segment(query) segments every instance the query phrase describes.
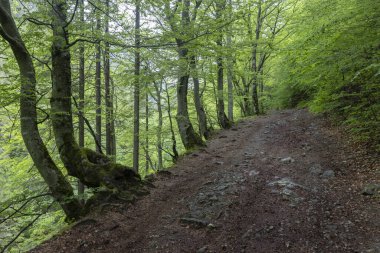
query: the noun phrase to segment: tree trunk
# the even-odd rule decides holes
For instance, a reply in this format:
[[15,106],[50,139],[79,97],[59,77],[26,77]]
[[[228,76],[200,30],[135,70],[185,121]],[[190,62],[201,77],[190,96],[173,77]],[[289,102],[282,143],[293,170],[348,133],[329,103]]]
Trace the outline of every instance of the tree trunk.
[[233,89],[232,74],[233,76],[232,69],[232,64],[230,63],[228,63],[227,70],[227,75],[228,93],[228,116],[229,120],[233,122],[234,118],[233,111],[234,104],[233,99]]
[[[228,119],[232,122],[234,121],[233,108],[233,80],[232,82],[233,76],[232,78],[233,74],[232,53],[232,45],[231,30],[232,29],[228,28],[227,37],[227,47],[229,51],[228,50],[227,63],[227,74],[228,94]],[[232,8],[232,1],[228,0],[228,10],[230,15],[229,17],[231,20]]]
[[224,129],[230,128],[231,127],[231,123],[227,117],[224,110],[224,94],[223,87],[224,89],[223,70],[224,70],[223,65],[223,61],[222,57],[219,56],[217,59],[217,112],[219,125]]
[[171,154],[173,163],[175,163],[178,161],[179,155],[177,149],[177,144],[174,129],[172,120],[171,109],[171,104],[170,97],[167,84],[165,81],[165,86],[167,102],[167,109],[169,121],[171,135],[172,143],[172,150],[173,154],[172,155]]
[[[84,54],[85,50],[84,46],[84,42],[81,42],[79,49],[79,103],[78,107],[79,113],[78,119],[79,129],[78,137],[79,141],[79,145],[82,149],[83,148],[85,144],[85,136],[84,129],[85,131],[84,113],[84,109],[85,103],[84,105],[85,93],[85,58]],[[83,29],[84,19],[84,0],[80,0],[80,13],[81,29]],[[85,188],[83,183],[78,180],[78,194],[79,196],[83,196]]]
[[258,94],[258,85],[257,80],[256,82],[253,86],[253,104],[256,116],[257,115],[259,115],[261,113],[259,105]]
[[156,92],[157,100],[158,120],[158,126],[156,135],[157,137],[157,151],[158,161],[157,168],[156,166],[157,171],[162,170],[163,166],[162,147],[162,133],[163,117],[161,100],[162,100],[161,96],[162,90],[162,82],[161,80],[160,84],[154,83],[155,88]]
[[[227,117],[224,110],[224,84],[223,71],[224,73],[223,58],[220,52],[221,52],[223,45],[223,34],[221,31],[217,39],[216,43],[218,47],[217,66],[217,114],[219,125],[224,129],[226,129],[231,127],[231,123]],[[218,20],[222,18],[222,10],[225,8],[224,4],[217,3],[216,12],[216,17]]]
[[[107,39],[105,42],[104,61],[104,77],[105,93],[106,115],[106,154],[114,158],[114,162],[116,159],[116,153],[115,146],[116,139],[115,141],[114,122],[113,99],[110,78],[110,45]],[[106,0],[105,3],[106,10],[105,21],[105,34],[108,39],[109,33],[109,0]]]
[[190,66],[192,73],[194,88],[193,93],[194,91],[194,102],[198,118],[199,127],[199,131],[200,135],[205,137],[207,140],[210,136],[210,132],[208,128],[207,127],[207,119],[205,111],[202,102],[200,91],[200,85],[196,63],[196,58],[195,56],[191,56],[190,62]]
[[[178,127],[182,142],[184,146],[187,150],[194,148],[196,146],[202,146],[204,145],[203,141],[199,135],[195,132],[189,117],[188,108],[187,96],[188,92],[188,86],[189,76],[187,66],[183,67],[183,66],[179,68],[182,69],[178,82],[177,89],[177,114],[176,118]],[[187,49],[179,49],[179,57],[183,59],[187,54]],[[182,72],[185,71],[185,73]]]
[[52,52],[52,94],[50,102],[51,106],[51,117],[54,134],[56,142],[61,159],[67,170],[69,175],[79,178],[85,185],[92,187],[97,187],[104,184],[110,188],[125,189],[127,184],[132,185],[139,184],[140,178],[133,170],[127,167],[113,162],[106,156],[86,148],[80,149],[79,145],[75,142],[72,119],[71,98],[71,77],[70,54],[68,43],[69,39],[66,20],[67,8],[64,0],[52,0],[52,16],[53,20],[52,25],[53,33]]
[[[201,137],[195,132],[192,124],[189,117],[188,108],[187,96],[188,92],[189,72],[189,65],[190,61],[188,51],[183,40],[179,38],[176,38],[177,45],[180,65],[179,68],[179,77],[177,87],[177,114],[176,118],[178,127],[182,142],[184,146],[187,150],[194,148],[196,146],[203,146],[205,145]],[[184,34],[186,33],[190,23],[190,13],[189,15],[190,0],[184,0],[182,9],[181,18],[181,33]]]
[[61,206],[68,218],[73,219],[79,218],[81,210],[81,206],[78,199],[74,198],[73,189],[62,173],[57,167],[50,156],[40,136],[37,123],[36,79],[34,66],[30,55],[26,48],[11,14],[10,4],[8,0],[0,0],[0,36],[4,38],[9,44],[12,50],[18,64],[21,78],[20,114],[21,132],[26,147],[36,167],[51,191],[53,197]]
[[145,170],[146,174],[148,173],[149,169],[150,160],[149,151],[149,103],[148,88],[148,84],[146,81],[145,86],[145,160]]
[[[96,138],[99,145],[96,145],[96,151],[98,152],[102,152],[102,135],[101,131],[102,129],[102,115],[101,94],[101,44],[99,41],[96,45],[96,53],[95,57],[96,63],[95,84],[96,94]],[[96,29],[97,33],[101,33],[101,22],[99,10],[95,10],[96,14]]]
[[134,127],[133,150],[133,168],[136,173],[138,173],[139,167],[139,123],[140,117],[139,113],[140,107],[140,68],[141,64],[140,59],[140,0],[136,0],[135,13],[135,47],[136,45],[135,52],[135,69],[134,98]]
[[260,114],[259,104],[258,91],[258,78],[259,70],[257,64],[257,56],[258,40],[260,39],[260,35],[262,26],[262,0],[260,0],[258,4],[257,20],[256,22],[255,39],[253,44],[252,55],[252,70],[253,74],[252,85],[252,99],[254,110],[256,115]]

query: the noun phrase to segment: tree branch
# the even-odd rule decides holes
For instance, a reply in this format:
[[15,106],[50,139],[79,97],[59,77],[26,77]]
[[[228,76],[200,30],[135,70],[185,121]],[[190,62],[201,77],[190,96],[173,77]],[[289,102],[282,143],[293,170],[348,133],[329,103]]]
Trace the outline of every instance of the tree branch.
[[66,24],[62,27],[64,28],[68,27],[72,22],[75,16],[78,6],[79,1],[77,0],[76,1],[75,5],[74,10],[71,17],[67,23],[66,21]]
[[45,116],[42,120],[41,120],[37,122],[37,124],[41,124],[50,118],[50,116],[48,112],[47,112],[43,109],[39,107],[35,108],[39,110],[46,115]]
[[30,227],[44,214],[48,211],[55,201],[54,201],[45,209],[47,210],[43,213],[38,214],[28,225],[21,229],[21,231],[11,240],[5,245],[1,251],[1,253],[4,253],[8,247],[14,243],[19,237],[22,233],[23,233]]
[[21,211],[29,202],[37,198],[38,198],[51,195],[51,193],[44,193],[42,194],[36,195],[19,201],[15,203],[16,202],[14,202],[10,204],[6,207],[1,210],[0,213],[1,213],[10,208],[12,208],[12,205],[16,205],[15,204],[20,202],[25,201],[18,209],[14,209],[14,212],[11,214],[7,216],[9,217],[3,218],[0,222],[0,224],[4,223],[6,221],[11,218],[17,213]]
[[47,26],[51,28],[53,26],[49,23],[38,20],[34,18],[28,17],[30,18],[26,18],[26,20],[34,24],[39,25]]
[[78,111],[78,115],[84,120],[90,132],[90,133],[94,139],[97,147],[98,147],[99,151],[99,153],[104,154],[102,150],[102,146],[101,145],[96,137],[95,131],[93,129],[90,124],[90,123],[86,117],[84,117],[83,113],[79,108],[78,104],[75,98],[75,97],[72,96],[75,106]]

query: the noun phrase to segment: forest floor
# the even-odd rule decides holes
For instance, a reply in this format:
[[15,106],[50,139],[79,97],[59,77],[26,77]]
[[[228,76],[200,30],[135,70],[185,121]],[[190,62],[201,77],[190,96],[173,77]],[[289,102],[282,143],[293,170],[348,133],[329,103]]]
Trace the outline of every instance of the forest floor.
[[33,252],[176,252],[223,252],[272,253],[276,252],[315,253],[355,252],[368,253],[380,252],[380,197],[374,188],[363,191],[370,183],[380,183],[380,158],[349,142],[342,131],[330,125],[327,120],[313,115],[304,110],[287,110],[240,122],[230,130],[220,131],[207,143],[207,147],[198,150],[182,159],[168,172],[159,173],[150,194],[133,204],[109,204],[61,234],[38,247]]

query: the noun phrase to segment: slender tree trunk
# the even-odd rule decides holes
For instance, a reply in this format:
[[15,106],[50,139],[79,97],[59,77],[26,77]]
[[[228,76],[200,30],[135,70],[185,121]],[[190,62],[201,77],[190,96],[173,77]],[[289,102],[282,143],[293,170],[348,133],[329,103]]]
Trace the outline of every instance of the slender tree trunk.
[[[84,147],[85,141],[85,136],[84,129],[85,131],[84,113],[84,109],[85,103],[84,105],[85,93],[85,55],[84,57],[85,50],[84,43],[82,42],[80,43],[79,52],[79,101],[78,106],[79,114],[78,118],[79,122],[79,145],[80,147]],[[84,18],[84,1],[82,0],[80,2],[80,19],[82,24],[82,28],[83,28]]]
[[261,113],[259,105],[258,94],[258,84],[256,84],[258,83],[254,84],[253,89],[253,104],[256,116],[257,115],[259,115]]
[[57,167],[51,158],[40,136],[37,123],[36,79],[34,66],[30,55],[26,48],[11,14],[10,4],[8,0],[0,0],[0,36],[4,38],[9,44],[12,50],[18,64],[21,78],[20,115],[21,131],[24,142],[29,153],[36,167],[48,186],[54,198],[61,206],[67,216],[71,219],[75,219],[79,218],[81,210],[81,206],[78,200],[74,196],[73,189],[62,173]]
[[245,87],[244,102],[245,108],[245,112],[246,112],[245,116],[250,116],[254,115],[254,108],[252,98],[250,98],[251,88],[250,86],[251,84],[247,82],[246,81],[244,85]]
[[[79,134],[78,132],[79,145],[82,149],[84,147],[85,143],[85,136],[84,129],[85,131],[84,113],[84,109],[85,103],[84,105],[85,93],[85,58],[84,54],[85,50],[83,42],[81,42],[79,49],[79,104],[78,108],[79,112]],[[84,19],[84,0],[80,0],[80,13],[81,29],[83,29]],[[83,196],[85,188],[83,183],[78,180],[78,194],[79,196]]]
[[171,135],[172,143],[172,153],[173,151],[172,157],[173,163],[176,163],[178,161],[179,155],[177,149],[177,144],[174,129],[172,120],[171,109],[171,104],[169,92],[168,87],[166,81],[165,84],[166,95],[167,105],[167,109],[169,121]]
[[208,128],[207,127],[207,120],[205,111],[202,102],[200,91],[200,84],[199,80],[197,67],[196,62],[196,58],[195,56],[191,56],[190,62],[190,66],[192,73],[193,80],[194,86],[193,92],[194,94],[194,102],[197,113],[199,126],[199,131],[200,135],[205,137],[207,140],[210,136],[210,132]]
[[233,122],[234,118],[233,111],[234,104],[233,99],[233,89],[232,74],[233,76],[232,69],[232,65],[229,61],[227,68],[227,74],[228,92],[228,116],[229,120]]
[[[101,139],[102,131],[102,116],[101,95],[102,91],[101,90],[101,44],[99,41],[96,45],[96,53],[95,57],[96,63],[95,84],[96,94],[96,136],[97,142],[101,145],[96,145],[96,148],[97,152],[101,152],[102,142],[102,137]],[[100,14],[98,10],[94,10],[96,11],[96,30],[99,34],[101,31],[101,21]]]
[[162,90],[162,82],[161,80],[160,84],[154,83],[155,89],[156,91],[158,116],[158,121],[157,134],[156,132],[157,138],[157,154],[158,158],[157,171],[162,170],[163,166],[162,147],[162,133],[163,117],[161,100],[162,100],[161,96]]
[[[263,96],[264,88],[264,71],[262,66],[260,70],[259,87],[260,97]],[[260,102],[260,112],[263,114],[265,111],[264,105],[262,99]]]
[[110,75],[111,93],[110,101],[112,101],[111,110],[112,108],[111,115],[111,121],[110,130],[112,138],[112,145],[113,145],[111,149],[112,149],[114,158],[114,161],[116,161],[117,156],[117,147],[116,142],[117,142],[116,138],[115,123],[116,107],[114,106],[115,100],[115,85]]
[[[233,108],[233,72],[232,67],[233,69],[232,58],[232,43],[231,32],[231,28],[228,28],[227,35],[227,47],[229,51],[228,53],[227,60],[227,74],[228,94],[228,116],[229,120],[233,122],[234,121]],[[228,0],[228,10],[230,14],[229,18],[231,18],[232,10],[232,1]]]
[[[110,78],[110,52],[109,54],[110,46],[108,40],[105,41],[104,62],[104,77],[105,93],[106,115],[106,154],[113,157],[114,160],[116,160],[116,151],[114,150],[115,144],[115,140],[113,106],[113,99]],[[107,38],[109,35],[109,0],[106,0],[105,3],[106,10],[105,21],[105,34]]]
[[[223,58],[220,52],[222,50],[223,44],[223,34],[221,31],[217,39],[216,43],[218,47],[219,53],[218,51],[217,62],[217,113],[219,125],[224,129],[229,128],[231,127],[231,123],[227,117],[224,110],[225,109],[224,102],[224,82],[223,71],[224,73]],[[222,18],[222,11],[225,7],[223,3],[217,3],[216,12],[216,16],[218,20]]]
[[252,96],[250,93],[251,83],[243,76],[238,77],[238,78],[234,75],[232,75],[234,88],[236,92],[240,99],[238,100],[237,101],[241,110],[241,116],[245,117],[254,115],[253,114],[253,109]]
[[140,143],[139,136],[139,128],[140,112],[139,114],[140,106],[140,68],[141,64],[140,59],[140,0],[136,0],[135,5],[135,44],[136,47],[135,52],[135,70],[134,99],[134,128],[133,151],[133,169],[137,174],[139,170],[139,141]]
[[259,72],[257,64],[257,57],[258,41],[260,37],[261,30],[262,24],[262,0],[260,0],[258,4],[257,20],[256,22],[255,39],[253,44],[252,55],[252,70],[253,74],[252,87],[252,99],[254,110],[256,115],[260,114],[259,102],[258,93],[258,76]]
[[[224,81],[223,74],[224,70],[223,63],[223,58],[219,56],[217,59],[217,112],[219,125],[224,129],[230,128],[231,127],[231,123],[227,117],[224,110]],[[218,45],[220,45],[219,42]]]
[[[146,157],[145,164],[145,172],[147,173],[149,170],[149,163],[150,159],[149,152],[149,103],[148,88],[148,84],[146,81],[145,86],[145,159]],[[153,167],[152,168],[153,170]]]

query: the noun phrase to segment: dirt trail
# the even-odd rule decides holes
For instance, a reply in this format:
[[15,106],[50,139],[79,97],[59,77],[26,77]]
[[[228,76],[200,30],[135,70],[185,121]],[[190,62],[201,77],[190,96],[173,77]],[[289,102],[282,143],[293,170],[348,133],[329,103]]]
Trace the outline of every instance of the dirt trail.
[[250,120],[243,121],[229,131],[222,131],[209,142],[207,148],[199,150],[183,159],[168,173],[160,173],[151,194],[132,205],[104,205],[102,213],[86,219],[61,235],[45,243],[32,252],[229,252],[269,253],[274,252],[316,253],[347,252],[380,253],[380,199],[379,195],[365,196],[361,193],[366,184],[380,181],[379,159],[349,145],[346,141],[340,140],[341,134],[332,128],[327,127],[323,119],[313,116],[305,110],[288,110]]

